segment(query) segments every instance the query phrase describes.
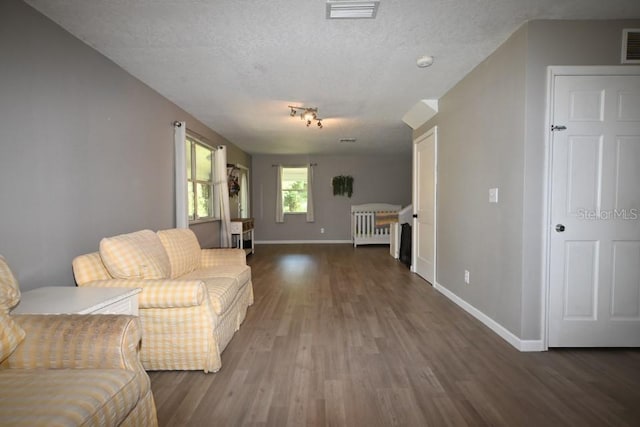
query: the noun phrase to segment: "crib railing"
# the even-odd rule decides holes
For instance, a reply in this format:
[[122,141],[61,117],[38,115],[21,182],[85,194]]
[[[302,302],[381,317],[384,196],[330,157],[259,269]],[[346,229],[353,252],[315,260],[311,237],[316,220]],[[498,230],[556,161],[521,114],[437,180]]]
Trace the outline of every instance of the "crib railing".
[[376,217],[383,215],[397,215],[400,206],[396,205],[382,204],[370,204],[362,205],[352,206],[352,236],[354,247],[356,247],[360,244],[390,244],[390,228],[388,224],[383,225],[377,224]]
[[376,212],[354,212],[355,228],[355,234],[361,237],[369,236],[386,235],[390,234],[389,227],[376,227]]

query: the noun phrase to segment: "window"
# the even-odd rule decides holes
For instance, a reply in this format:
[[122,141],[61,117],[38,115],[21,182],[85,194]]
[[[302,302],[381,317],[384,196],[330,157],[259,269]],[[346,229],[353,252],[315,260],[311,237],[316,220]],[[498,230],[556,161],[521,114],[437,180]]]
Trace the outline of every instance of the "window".
[[282,191],[283,213],[307,213],[308,187],[308,167],[282,167]]
[[213,170],[214,158],[213,154],[214,150],[191,136],[187,135],[186,140],[186,158],[188,189],[188,213],[190,222],[197,222],[216,218],[214,207],[214,191]]

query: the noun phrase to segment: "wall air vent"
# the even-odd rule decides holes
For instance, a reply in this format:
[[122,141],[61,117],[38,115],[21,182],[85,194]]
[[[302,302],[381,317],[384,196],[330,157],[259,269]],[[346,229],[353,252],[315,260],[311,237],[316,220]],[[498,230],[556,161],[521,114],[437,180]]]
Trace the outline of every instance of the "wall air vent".
[[342,138],[338,140],[340,141],[338,142],[343,143],[354,143],[356,142],[356,138]]
[[326,19],[372,19],[376,17],[379,4],[378,0],[368,1],[340,0],[329,0],[326,4]]
[[627,63],[640,64],[640,29],[624,29],[623,32],[622,43],[623,41],[622,50],[622,63]]

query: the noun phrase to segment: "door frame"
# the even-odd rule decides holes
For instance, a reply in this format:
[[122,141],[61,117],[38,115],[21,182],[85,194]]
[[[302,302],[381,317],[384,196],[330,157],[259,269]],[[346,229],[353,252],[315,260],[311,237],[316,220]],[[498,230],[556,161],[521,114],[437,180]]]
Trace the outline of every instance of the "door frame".
[[[416,157],[417,145],[433,135],[434,139],[434,199],[435,199],[433,216],[434,236],[434,255],[433,259],[434,271],[434,277],[432,286],[436,287],[437,261],[437,205],[438,183],[438,126],[435,125],[423,134],[413,140],[412,169],[412,214],[417,216],[417,206],[415,202],[417,193],[417,172]],[[411,266],[410,271],[416,273],[415,267],[416,265],[417,229],[416,225],[417,221],[417,217],[413,215],[412,222],[412,247]]]
[[543,199],[543,242],[542,249],[543,253],[542,264],[543,275],[541,313],[541,334],[543,349],[548,351],[550,289],[551,281],[550,274],[551,254],[550,247],[553,228],[551,222],[552,168],[553,164],[552,153],[553,134],[551,130],[553,123],[553,113],[555,85],[555,77],[560,76],[609,76],[640,75],[640,66],[620,65],[609,65],[605,66],[547,66],[547,97],[545,113],[545,135],[544,139],[545,157],[543,174],[544,178]]

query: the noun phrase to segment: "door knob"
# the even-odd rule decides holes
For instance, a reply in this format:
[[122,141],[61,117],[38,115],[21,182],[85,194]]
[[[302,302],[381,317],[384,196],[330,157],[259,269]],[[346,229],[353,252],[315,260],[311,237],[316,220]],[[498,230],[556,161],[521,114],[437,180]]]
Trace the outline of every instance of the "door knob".
[[564,232],[565,230],[565,226],[562,224],[557,224],[555,228],[556,231],[559,232]]

